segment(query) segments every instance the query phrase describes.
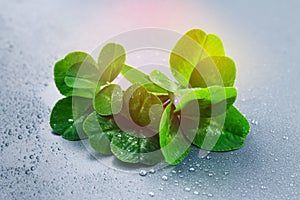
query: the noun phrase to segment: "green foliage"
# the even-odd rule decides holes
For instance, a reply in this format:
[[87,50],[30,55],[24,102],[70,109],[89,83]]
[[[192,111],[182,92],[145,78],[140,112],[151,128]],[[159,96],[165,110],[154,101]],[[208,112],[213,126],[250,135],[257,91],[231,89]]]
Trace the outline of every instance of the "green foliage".
[[100,79],[101,82],[112,82],[118,75],[120,73],[125,62],[126,56],[124,48],[121,45],[113,43],[108,43],[108,44],[104,46],[99,55],[98,59],[98,63],[100,71],[101,76]]
[[97,113],[101,115],[106,116],[119,113],[121,111],[123,100],[123,92],[120,86],[115,84],[110,84],[99,91],[99,93],[95,95],[94,100],[94,107]]
[[171,53],[170,58],[170,64],[171,70],[174,76],[178,81],[181,84],[186,87],[188,86],[189,80],[192,72],[196,65],[203,59],[209,56],[224,56],[225,54],[222,42],[216,35],[207,34],[201,30],[197,29],[192,29],[182,36],[176,44]]
[[68,71],[72,66],[80,63],[86,65],[90,64],[92,65],[96,65],[96,63],[92,57],[86,53],[82,52],[71,52],[64,58],[56,63],[54,67],[54,80],[57,88],[63,96],[74,96],[91,97],[90,93],[85,91],[86,90],[76,90],[76,93],[74,93],[73,88],[68,86],[65,81],[66,76]]
[[138,84],[134,84],[124,94],[126,99],[129,99],[128,103],[130,116],[135,123],[141,126],[145,126],[149,125],[153,127],[154,129],[158,130],[158,125],[163,109],[162,103],[160,99],[158,97],[151,93],[146,90],[143,86]]
[[[201,123],[199,123],[199,127],[193,143],[200,148],[209,150],[214,151],[228,151],[238,149],[242,146],[247,135],[250,130],[249,124],[247,120],[235,107],[231,106],[225,114],[225,122],[223,116],[219,116],[211,118],[201,119]],[[205,138],[205,143],[203,142]],[[215,143],[210,143],[212,141]]]
[[191,144],[184,136],[180,128],[179,127],[179,121],[176,115],[173,114],[172,109],[172,104],[169,104],[164,111],[164,112],[161,119],[159,135],[161,149],[166,161],[170,164],[175,165],[181,162],[188,154],[190,150],[190,146]]
[[235,63],[230,58],[223,56],[215,56],[211,57],[208,57],[200,61],[193,70],[190,78],[189,82],[192,87],[202,87],[202,88],[216,85],[226,87],[232,87],[234,84],[236,76],[236,70]]
[[82,129],[82,124],[84,120],[91,111],[91,100],[86,98],[78,97],[67,97],[58,101],[54,107],[51,113],[50,120],[50,125],[54,132],[68,140],[76,140],[85,139],[86,135]]
[[[88,54],[83,52],[72,52],[54,65],[54,77],[55,83],[60,93],[66,97],[58,101],[52,110],[50,121],[50,125],[54,132],[68,140],[88,139],[92,148],[99,153],[106,155],[113,155],[119,160],[129,163],[140,163],[148,165],[154,165],[164,160],[171,165],[175,165],[181,162],[189,153],[192,145],[209,151],[228,151],[237,149],[241,147],[250,130],[249,122],[233,105],[236,99],[237,92],[234,86],[236,75],[236,67],[234,61],[225,56],[222,42],[217,36],[206,33],[198,29],[192,29],[181,37],[172,50],[170,57],[170,69],[177,83],[157,69],[148,75],[135,68],[125,64],[125,50],[120,44],[110,43],[104,46],[99,55],[97,62]],[[121,73],[132,85],[124,91],[121,86],[112,82]]]
[[208,117],[212,115],[219,115],[225,112],[229,106],[233,104],[236,98],[237,94],[236,89],[232,87],[227,87],[213,86],[208,88],[198,88],[186,89],[184,94],[181,100],[175,110],[177,112],[185,108],[190,110],[191,115],[199,115],[199,111],[202,117],[204,116]]
[[148,75],[144,73],[139,70],[134,68],[127,65],[124,65],[122,70],[121,72],[124,77],[130,82],[133,84],[135,84],[137,83],[141,85],[146,88],[149,92],[157,94],[168,94],[168,91],[157,85],[153,82],[150,79]]
[[158,70],[155,70],[150,73],[150,78],[152,82],[158,85],[164,89],[170,92],[176,92],[180,87],[181,86],[170,79],[164,74]]

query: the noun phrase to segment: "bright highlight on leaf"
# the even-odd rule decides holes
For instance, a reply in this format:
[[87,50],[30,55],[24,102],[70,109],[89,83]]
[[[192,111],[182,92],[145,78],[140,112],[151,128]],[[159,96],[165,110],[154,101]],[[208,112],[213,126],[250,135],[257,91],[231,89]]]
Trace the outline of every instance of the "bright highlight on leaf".
[[[141,163],[147,165],[154,165],[164,160],[171,165],[175,165],[183,161],[189,153],[192,146],[211,151],[228,151],[241,148],[250,130],[249,122],[233,105],[237,96],[237,91],[234,87],[236,75],[236,67],[234,61],[225,55],[224,48],[221,40],[215,35],[206,33],[199,29],[192,29],[182,36],[175,45],[170,55],[170,69],[176,81],[158,70],[153,70],[149,75],[125,63],[126,59],[125,49],[119,44],[109,43],[103,47],[96,62],[89,54],[82,52],[73,52],[57,62],[54,67],[54,80],[59,92],[66,97],[58,101],[52,110],[50,120],[50,125],[54,132],[68,140],[79,140],[88,138],[90,145],[95,151],[105,155],[113,155],[122,162],[133,163]],[[123,91],[120,85],[114,83],[114,79],[121,75],[133,85]]]
[[170,58],[170,64],[171,70],[174,76],[183,86],[187,87],[189,82],[190,77],[193,70],[200,61],[205,58],[209,56],[224,56],[225,54],[222,42],[217,36],[211,34],[207,34],[201,30],[197,29],[192,29],[182,36],[176,44],[171,53]]
[[113,43],[108,43],[110,44],[105,45],[101,51],[98,58],[98,63],[101,76],[100,79],[101,82],[112,82],[118,75],[120,73],[125,62],[126,56],[124,48],[121,45]]

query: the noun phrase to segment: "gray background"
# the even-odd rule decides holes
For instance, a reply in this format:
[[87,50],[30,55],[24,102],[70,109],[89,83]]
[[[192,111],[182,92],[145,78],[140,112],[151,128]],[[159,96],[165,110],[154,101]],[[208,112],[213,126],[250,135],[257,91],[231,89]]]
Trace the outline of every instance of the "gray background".
[[[83,1],[46,1],[0,0],[0,9],[0,147],[0,199],[173,199],[300,199],[299,162],[300,146],[299,74],[300,28],[298,21],[300,5],[299,1],[190,1]],[[251,123],[251,132],[246,140],[244,147],[236,151],[223,153],[211,153],[209,158],[198,158],[198,152],[195,148],[183,164],[174,167],[168,167],[143,177],[131,171],[125,172],[107,167],[90,156],[82,143],[66,141],[52,134],[48,124],[51,109],[60,96],[53,83],[53,64],[71,51],[79,50],[90,52],[104,41],[122,32],[144,27],[160,27],[183,33],[192,28],[197,27],[220,36],[224,43],[227,55],[234,59],[238,67],[237,84],[239,96],[235,105],[245,114]],[[162,175],[167,175],[168,181],[161,180]],[[149,196],[149,192],[154,192],[154,197]],[[193,172],[189,171],[190,167],[196,168]],[[187,186],[191,191],[186,191]]]

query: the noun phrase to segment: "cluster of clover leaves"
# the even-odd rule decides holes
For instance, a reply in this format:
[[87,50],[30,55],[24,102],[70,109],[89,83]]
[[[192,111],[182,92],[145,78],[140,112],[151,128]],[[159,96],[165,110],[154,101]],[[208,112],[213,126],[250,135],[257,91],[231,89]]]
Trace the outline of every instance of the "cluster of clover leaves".
[[[54,132],[68,140],[75,140],[88,139],[92,148],[96,151],[106,155],[112,154],[122,161],[130,163],[142,163],[148,165],[153,165],[164,160],[168,163],[174,165],[180,163],[188,154],[192,145],[202,149],[213,151],[228,151],[240,148],[243,144],[250,128],[249,123],[239,111],[232,105],[236,101],[237,91],[233,86],[236,78],[236,70],[234,62],[229,58],[225,54],[222,42],[216,35],[208,34],[198,29],[192,29],[180,38],[174,47],[170,55],[170,68],[176,82],[158,70],[154,70],[148,75],[135,68],[125,64],[126,57],[124,48],[120,44],[109,43],[103,47],[96,62],[89,54],[82,52],[73,52],[68,54],[54,65],[54,77],[55,83],[60,93],[66,97],[57,102],[51,113],[50,124]],[[124,91],[121,86],[113,82],[121,73],[132,85]]]

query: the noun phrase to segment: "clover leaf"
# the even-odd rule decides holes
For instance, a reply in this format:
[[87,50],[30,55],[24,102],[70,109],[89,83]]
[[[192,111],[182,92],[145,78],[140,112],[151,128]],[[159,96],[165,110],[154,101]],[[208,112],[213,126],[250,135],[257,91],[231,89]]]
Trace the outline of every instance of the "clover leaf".
[[128,102],[127,106],[129,107],[129,113],[133,121],[137,124],[141,126],[148,126],[155,130],[158,130],[159,123],[161,115],[163,111],[163,108],[161,100],[156,96],[154,94],[150,93],[141,85],[137,84],[133,84],[124,94],[124,95],[126,99],[126,103]]
[[170,79],[164,74],[158,70],[154,70],[150,73],[150,77],[151,81],[158,85],[164,89],[171,92],[176,92],[180,87],[180,85]]
[[144,73],[139,70],[127,65],[124,65],[121,72],[124,77],[130,82],[133,84],[137,83],[143,85],[149,92],[157,94],[168,94],[168,91],[165,89],[152,82],[147,74]]
[[225,114],[225,121],[223,121],[224,116],[219,116],[211,118],[201,119],[201,123],[199,123],[199,127],[196,135],[192,143],[200,148],[212,151],[228,151],[238,149],[243,145],[244,141],[250,130],[250,127],[248,122],[242,114],[233,106],[228,108]]
[[142,163],[148,165],[153,165],[161,162],[163,158],[160,150],[159,141],[157,136],[148,137],[144,137],[140,135],[138,131],[135,131],[135,133],[130,132],[129,134],[122,131],[120,131],[119,134],[113,136],[111,144],[111,150],[116,157],[120,160],[124,162],[133,163]]
[[120,86],[115,84],[111,84],[107,86],[100,90],[98,94],[95,95],[94,100],[94,107],[97,113],[104,116],[115,114],[119,113],[121,111],[123,98],[123,92]]
[[112,154],[110,148],[110,143],[113,136],[113,135],[117,133],[118,128],[114,121],[111,117],[104,117],[99,115],[95,112],[92,112],[86,119],[83,124],[83,129],[86,133],[87,134],[92,148],[99,152],[103,154],[108,155]]
[[91,98],[92,94],[91,93],[84,90],[76,90],[76,92],[74,92],[72,87],[70,87],[65,83],[65,79],[68,71],[73,65],[81,63],[81,66],[84,62],[84,66],[87,62],[88,63],[92,65],[96,65],[96,63],[92,57],[88,54],[83,52],[71,52],[62,59],[57,62],[56,63],[54,67],[54,79],[56,86],[62,95],[67,96],[79,96]]
[[165,159],[169,164],[174,165],[178,164],[179,163],[187,156],[190,151],[191,142],[188,141],[184,136],[179,126],[179,120],[176,115],[173,114],[172,108],[172,104],[168,104],[168,105],[164,111],[161,119],[159,132],[160,144],[161,150],[163,154]]
[[172,73],[179,83],[186,87],[187,87],[189,82],[190,76],[194,68],[200,61],[206,57],[211,56],[224,56],[225,54],[222,42],[216,35],[211,34],[207,34],[203,31],[198,29],[192,29],[180,38],[174,47],[171,53],[170,58],[170,65]]
[[65,79],[64,80],[67,86],[74,88],[88,88],[95,89],[98,84],[99,74],[99,70],[98,70],[96,65],[85,62],[81,62],[75,64],[70,67],[66,73]]
[[98,60],[98,64],[100,72],[100,82],[106,83],[107,82],[112,82],[118,75],[120,73],[125,62],[126,56],[124,48],[121,45],[113,43],[109,43],[103,47],[99,55]]
[[223,56],[213,56],[211,57],[207,57],[199,62],[193,70],[191,74],[189,82],[192,87],[207,87],[216,85],[226,87],[232,87],[234,84],[236,76],[236,70],[235,63],[230,58]]
[[[202,117],[204,116],[208,117],[212,115],[217,115],[221,114],[225,112],[229,106],[233,104],[236,98],[237,94],[236,89],[232,87],[225,87],[225,88],[218,86],[214,86],[207,88],[196,88],[188,89],[184,90],[184,94],[181,100],[177,106],[175,112],[179,111],[188,106],[190,111],[191,116],[194,115],[199,115],[199,111]],[[195,103],[196,100],[199,103]]]
[[86,138],[86,135],[82,128],[82,124],[84,120],[91,111],[92,105],[91,99],[84,98],[80,97],[67,97],[58,101],[52,110],[50,118],[50,125],[54,132],[59,135],[68,140],[78,140]]

